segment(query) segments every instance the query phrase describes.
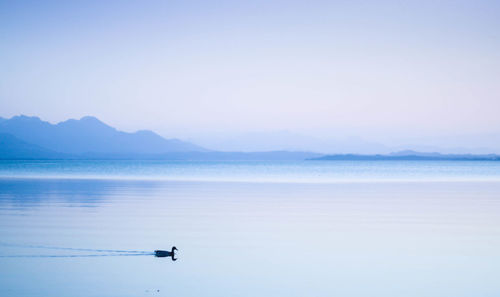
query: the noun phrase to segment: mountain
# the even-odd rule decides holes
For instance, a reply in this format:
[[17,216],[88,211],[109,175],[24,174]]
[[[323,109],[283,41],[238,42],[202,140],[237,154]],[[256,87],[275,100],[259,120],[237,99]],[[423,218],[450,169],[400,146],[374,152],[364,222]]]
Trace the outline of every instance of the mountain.
[[321,154],[306,152],[275,151],[259,152],[221,152],[208,150],[194,144],[176,139],[165,139],[151,131],[144,130],[133,133],[126,133],[109,126],[94,117],[84,117],[79,120],[72,119],[56,124],[52,124],[37,117],[17,116],[10,119],[0,118],[0,159],[136,159],[169,160],[227,161],[238,160],[256,161],[261,160],[301,160],[323,156]]
[[369,155],[347,154],[326,155],[324,156],[308,159],[311,160],[366,160],[370,161],[371,160],[375,161],[380,160],[414,160],[418,161],[423,160],[431,160],[470,161],[500,161],[500,155],[492,154],[477,155],[471,154],[442,154],[434,152],[430,153],[424,152],[418,152],[410,150],[406,150],[404,151],[396,152],[385,155]]
[[10,134],[27,143],[56,152],[68,154],[162,154],[176,152],[206,152],[207,150],[194,144],[176,139],[166,139],[151,131],[145,130],[139,131],[132,133],[123,132],[107,125],[96,118],[88,116],[77,120],[72,119],[55,124],[44,121],[37,117],[29,117],[21,115],[6,119],[0,119],[0,133],[5,133]]
[[21,140],[10,134],[0,133],[0,159],[57,159],[71,157],[66,155],[49,150],[36,145],[30,144]]

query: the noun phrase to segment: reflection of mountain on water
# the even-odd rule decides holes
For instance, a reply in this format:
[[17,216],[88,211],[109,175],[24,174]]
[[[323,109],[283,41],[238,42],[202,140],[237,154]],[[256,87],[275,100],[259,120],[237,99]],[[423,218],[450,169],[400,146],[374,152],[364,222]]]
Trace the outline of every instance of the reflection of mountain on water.
[[[113,180],[58,179],[27,179],[18,178],[14,179],[0,179],[0,205],[3,206],[35,207],[42,204],[53,203],[62,203],[61,206],[95,207],[111,199],[119,199],[119,194],[124,185],[123,181]],[[127,181],[127,185],[132,190],[140,191],[142,193],[147,193],[152,191],[156,188],[158,183],[147,181]]]

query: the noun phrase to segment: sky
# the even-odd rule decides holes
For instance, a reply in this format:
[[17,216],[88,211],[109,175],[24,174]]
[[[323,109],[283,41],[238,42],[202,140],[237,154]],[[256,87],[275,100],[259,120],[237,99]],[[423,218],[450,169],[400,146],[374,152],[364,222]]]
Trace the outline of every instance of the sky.
[[54,123],[68,119],[92,115],[121,130],[151,129],[166,137],[188,139],[216,148],[245,149],[245,145],[262,144],[278,136],[293,149],[292,142],[315,138],[325,152],[332,146],[325,142],[348,142],[347,150],[371,143],[393,147],[408,145],[500,149],[500,1],[156,1],[0,1],[0,116],[33,115]]

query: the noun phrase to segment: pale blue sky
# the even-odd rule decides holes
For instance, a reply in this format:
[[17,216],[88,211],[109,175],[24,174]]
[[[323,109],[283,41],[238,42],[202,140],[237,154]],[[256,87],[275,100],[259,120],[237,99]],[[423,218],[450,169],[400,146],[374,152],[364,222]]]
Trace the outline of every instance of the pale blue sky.
[[467,134],[500,133],[500,1],[136,1],[68,1],[0,1],[0,116],[7,117],[19,114],[36,115],[52,122],[92,115],[122,130],[152,129],[167,137],[196,138],[218,135],[260,131],[268,132],[285,130],[323,138],[354,136],[379,142],[396,144],[415,139],[425,140]]

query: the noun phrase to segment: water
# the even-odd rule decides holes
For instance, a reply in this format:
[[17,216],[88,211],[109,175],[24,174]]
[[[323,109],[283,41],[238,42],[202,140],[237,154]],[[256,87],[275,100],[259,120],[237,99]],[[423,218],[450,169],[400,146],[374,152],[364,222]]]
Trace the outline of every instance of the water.
[[[366,162],[229,162],[83,161],[7,161],[0,163],[0,257],[0,296],[345,296],[500,296],[500,162],[402,162],[388,161]],[[149,253],[156,249],[169,249],[173,244],[179,248],[178,262],[167,258],[156,258]],[[127,257],[128,251],[145,253]]]
[[65,178],[80,178],[148,180],[205,181],[255,182],[320,183],[343,182],[404,181],[500,181],[500,162],[490,161],[262,161],[258,162],[250,161],[203,162],[136,160],[129,161],[117,160],[104,161],[100,160],[90,160],[74,161],[70,160],[50,161],[0,161],[0,177]]

